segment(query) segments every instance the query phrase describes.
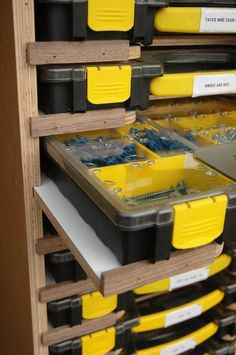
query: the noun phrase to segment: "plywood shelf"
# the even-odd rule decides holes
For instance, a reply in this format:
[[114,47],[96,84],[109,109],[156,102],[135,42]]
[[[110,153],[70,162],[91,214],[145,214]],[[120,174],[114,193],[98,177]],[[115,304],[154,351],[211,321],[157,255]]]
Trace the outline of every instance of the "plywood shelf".
[[96,235],[94,231],[84,222],[73,205],[65,198],[54,183],[45,176],[41,186],[35,188],[35,198],[42,209],[55,228],[65,244],[71,251],[97,289],[101,291],[104,296],[108,296],[125,292],[149,283],[182,273],[211,264],[216,256],[222,252],[222,246],[214,243],[198,248],[182,251],[174,251],[169,260],[160,261],[153,264],[146,260],[140,261],[129,265],[121,266],[115,256],[101,241]]
[[69,113],[61,114],[52,114],[46,115],[42,114],[37,116],[32,116],[30,120],[30,127],[32,138],[40,137],[58,134],[62,134],[95,130],[114,128],[121,127],[127,124],[133,123],[136,119],[136,115],[135,111],[126,111],[122,108],[114,108],[112,109],[96,110],[88,111],[85,113],[81,113],[73,114]]
[[153,40],[152,47],[158,47],[179,46],[201,46],[205,45],[230,46],[236,45],[236,35],[173,35],[158,35],[160,36],[155,36]]
[[94,41],[66,42],[40,42],[28,43],[27,48],[27,58],[28,64],[33,65],[57,64],[90,63],[95,63],[113,62],[126,61],[139,58],[141,54],[140,46],[130,46],[127,40],[99,40]]

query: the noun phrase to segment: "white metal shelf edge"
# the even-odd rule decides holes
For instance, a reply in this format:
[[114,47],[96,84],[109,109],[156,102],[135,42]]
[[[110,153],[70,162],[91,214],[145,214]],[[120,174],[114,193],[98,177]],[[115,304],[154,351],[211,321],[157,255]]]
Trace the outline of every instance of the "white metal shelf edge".
[[94,231],[81,217],[76,209],[62,194],[54,182],[44,175],[42,177],[42,184],[34,189],[35,190],[50,212],[60,225],[64,232],[84,259],[93,272],[94,272],[100,280],[102,273],[117,268],[121,266],[114,254],[103,244]]

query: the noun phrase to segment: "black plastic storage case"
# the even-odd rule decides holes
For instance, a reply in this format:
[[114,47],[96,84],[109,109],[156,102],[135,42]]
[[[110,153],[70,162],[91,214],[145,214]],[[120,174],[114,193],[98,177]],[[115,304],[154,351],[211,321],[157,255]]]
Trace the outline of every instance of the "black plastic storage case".
[[146,109],[148,105],[149,95],[149,85],[151,78],[162,76],[162,66],[159,62],[153,63],[144,63],[136,61],[131,61],[130,63],[91,65],[57,65],[39,66],[38,71],[39,109],[48,114],[70,112],[84,112],[90,109],[120,107]]
[[205,354],[218,355],[235,355],[236,343],[235,341],[226,341],[215,339],[215,337],[214,337],[204,343],[200,346],[194,351],[193,350],[192,355],[201,355]]
[[[48,114],[52,114],[68,112],[84,112],[91,109],[99,109],[113,107],[125,107],[128,109],[147,109],[149,100],[149,94],[160,96],[178,96],[181,91],[184,96],[192,96],[192,92],[189,88],[189,80],[193,83],[196,75],[206,75],[211,71],[210,75],[225,74],[234,74],[236,71],[236,52],[234,49],[222,48],[189,49],[175,48],[175,50],[157,50],[147,51],[143,53],[141,59],[118,65],[111,64],[107,65],[53,65],[39,66],[38,71],[39,109]],[[175,77],[176,74],[189,73],[187,77]],[[172,74],[171,81],[165,74]],[[182,87],[188,87],[183,92]]]
[[[129,39],[133,42],[141,42],[146,45],[151,44],[154,30],[153,28],[155,12],[157,8],[167,6],[169,2],[168,0],[133,0],[121,3],[117,2],[117,4],[113,3],[110,9],[101,9],[101,21],[96,14],[96,8],[94,8],[95,11],[89,9],[88,0],[75,1],[73,0],[36,0],[36,17],[37,39],[41,41],[66,41],[90,39]],[[110,17],[106,17],[108,11]],[[96,5],[99,6],[99,1]],[[94,20],[97,22],[95,25]]]
[[[84,295],[80,295],[67,298],[51,302],[47,304],[48,316],[49,320],[53,327],[57,327],[65,325],[75,326],[81,323],[83,319],[90,319],[99,318],[108,314],[114,311],[116,312],[123,311],[128,315],[133,317],[137,313],[135,301],[133,292],[127,292],[116,296],[112,296],[104,299],[105,302],[99,302],[96,297],[96,301],[93,304],[93,310],[89,309],[85,310],[90,313],[89,318],[83,318],[83,309],[84,311],[83,297]],[[87,308],[91,305],[91,303],[87,303]],[[114,306],[114,309],[111,308],[110,306]],[[99,307],[99,312],[96,311]],[[91,316],[94,312],[94,317]],[[91,295],[85,295],[87,297]],[[109,302],[111,299],[111,303]]]
[[[150,353],[154,354],[155,349],[157,351],[166,350],[166,354],[170,354],[167,351],[168,348],[172,349],[172,347],[176,342],[182,350],[183,345],[183,352],[194,348],[191,342],[194,341],[196,346],[211,338],[213,335],[219,340],[226,335],[233,337],[235,336],[236,316],[233,311],[224,310],[223,308],[218,306],[204,315],[185,322],[180,325],[175,325],[168,328],[139,333],[134,333],[134,341],[138,350],[138,354],[142,355],[142,351],[150,348]],[[186,343],[184,342],[189,339],[190,343]],[[145,351],[143,353],[146,354]]]
[[157,8],[170,6],[179,7],[189,6],[190,7],[229,7],[236,6],[235,0],[144,0],[130,0],[119,4],[119,1],[110,5],[110,7],[106,6],[99,8],[99,0],[93,7],[89,7],[89,0],[82,0],[78,1],[70,0],[36,0],[36,16],[37,40],[46,41],[66,41],[90,39],[130,39],[131,42],[140,42],[147,46],[152,43],[154,31],[154,20]]
[[86,279],[87,277],[85,273],[80,265],[76,260],[73,255],[69,250],[64,250],[66,251],[62,251],[49,254],[45,256],[45,261],[47,269],[49,270],[56,282],[61,282],[69,280],[78,281]]
[[206,281],[206,284],[211,285],[214,287],[219,287],[220,290],[223,291],[225,295],[223,300],[222,303],[223,304],[227,307],[229,307],[235,303],[236,303],[236,280],[235,276],[230,273],[226,271],[222,271],[222,272],[218,274],[213,276]]
[[236,237],[234,240],[230,241],[229,241],[225,244],[224,249],[227,254],[231,256],[232,260],[228,268],[229,271],[235,273],[236,271]]
[[138,318],[137,314],[130,316],[125,316],[112,327],[93,333],[84,336],[78,337],[65,341],[55,344],[49,347],[49,355],[72,355],[93,354],[102,353],[106,354],[113,350],[120,349],[124,349],[124,353],[127,355],[135,354],[135,349],[133,341],[132,333],[131,329],[138,324]]

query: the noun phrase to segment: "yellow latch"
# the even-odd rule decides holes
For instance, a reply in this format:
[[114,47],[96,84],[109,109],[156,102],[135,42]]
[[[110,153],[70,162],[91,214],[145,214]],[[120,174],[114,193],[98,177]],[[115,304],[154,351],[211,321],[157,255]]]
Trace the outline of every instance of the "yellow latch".
[[102,294],[98,291],[95,292],[87,294],[81,296],[82,300],[82,317],[85,319],[91,319],[103,316],[112,312],[117,306],[117,296],[106,297],[106,298],[102,296]]
[[82,355],[103,355],[107,353],[114,348],[115,344],[115,338],[116,332],[114,327],[110,327],[112,328],[106,328],[108,329],[102,331],[96,332],[86,336],[81,337],[82,343]]
[[88,0],[88,25],[92,30],[97,31],[120,31],[124,32],[129,30],[133,27],[134,23],[135,4],[135,0]]
[[224,226],[227,204],[227,198],[225,194],[216,196],[180,204],[173,206],[174,212],[174,223],[172,239],[172,245],[177,249],[186,249],[206,245],[214,240],[222,234]]
[[131,94],[131,78],[132,70],[130,65],[125,65],[119,66],[116,65],[112,66],[96,66],[98,67],[88,66],[87,69],[87,98],[90,103],[95,104],[108,104],[126,102],[124,101],[128,100]]

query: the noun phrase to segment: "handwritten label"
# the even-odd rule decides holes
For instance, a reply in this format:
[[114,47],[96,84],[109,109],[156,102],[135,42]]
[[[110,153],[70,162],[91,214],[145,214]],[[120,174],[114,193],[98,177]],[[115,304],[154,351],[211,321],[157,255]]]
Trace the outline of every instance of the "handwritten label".
[[170,278],[170,283],[169,290],[171,291],[175,289],[183,287],[197,282],[203,280],[207,279],[209,275],[209,269],[207,268],[200,268],[192,271],[181,274]]
[[191,349],[194,349],[196,346],[196,342],[192,339],[191,338],[189,339],[178,342],[175,344],[167,347],[160,351],[160,355],[174,355],[181,354]]
[[200,25],[200,32],[203,33],[211,33],[209,32],[218,33],[236,33],[236,9],[234,8],[202,8],[202,11]]
[[236,93],[236,75],[234,74],[216,74],[218,75],[213,75],[195,76],[194,80],[193,91],[193,97],[204,96],[208,95],[229,94]]
[[165,327],[168,327],[185,321],[198,316],[202,313],[202,306],[197,304],[193,304],[195,305],[188,306],[178,310],[172,312],[167,314],[165,322]]

